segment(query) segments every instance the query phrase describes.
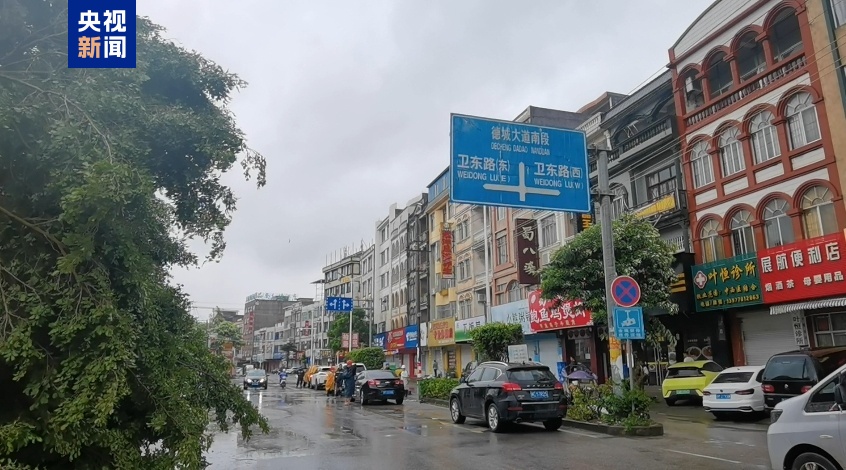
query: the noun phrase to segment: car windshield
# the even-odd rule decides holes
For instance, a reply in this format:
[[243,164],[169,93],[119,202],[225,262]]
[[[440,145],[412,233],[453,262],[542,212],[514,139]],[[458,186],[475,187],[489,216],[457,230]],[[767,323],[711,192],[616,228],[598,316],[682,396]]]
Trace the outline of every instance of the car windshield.
[[374,371],[368,371],[365,377],[369,379],[393,379],[397,377],[389,371],[376,370]]
[[752,377],[753,372],[729,372],[720,374],[712,383],[748,383]]
[[699,368],[693,367],[679,367],[675,368],[668,368],[667,378],[671,378],[699,377],[703,375]]
[[513,369],[508,371],[509,380],[520,382],[553,382],[557,380],[548,368],[530,368],[528,369]]
[[805,356],[774,356],[768,362],[764,372],[763,380],[767,381],[782,380],[811,380],[811,371],[807,364],[809,362]]
[[250,377],[262,377],[266,375],[264,370],[253,370],[248,372],[247,376]]

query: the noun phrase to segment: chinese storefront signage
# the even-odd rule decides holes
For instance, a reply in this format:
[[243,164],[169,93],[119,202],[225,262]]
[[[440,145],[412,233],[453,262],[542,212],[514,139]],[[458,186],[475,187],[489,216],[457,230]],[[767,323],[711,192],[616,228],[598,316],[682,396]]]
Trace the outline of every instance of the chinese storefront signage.
[[419,342],[419,329],[418,325],[410,325],[404,328],[404,333],[405,337],[404,342],[405,343],[404,347],[407,349],[417,349]]
[[435,320],[430,322],[428,330],[428,347],[439,347],[454,344],[455,318],[447,318],[449,319]]
[[764,302],[771,304],[841,295],[846,291],[846,282],[843,277],[846,273],[846,261],[843,257],[844,237],[842,233],[821,237],[763,250],[759,254],[760,275]]
[[473,329],[483,325],[486,323],[486,319],[484,315],[462,320],[455,321],[455,342],[467,342],[471,341],[470,331]]
[[451,278],[454,276],[453,241],[452,232],[448,230],[443,230],[441,236],[441,278]]
[[405,348],[405,328],[399,328],[391,331],[387,333],[387,351],[397,351]]
[[536,219],[516,219],[517,256],[516,256],[518,268],[518,283],[526,285],[534,285],[540,282],[537,270],[540,262],[537,223]]
[[697,312],[726,309],[758,304],[762,304],[761,283],[757,267],[757,261],[755,253],[749,253],[735,257],[693,266],[692,271]]
[[377,334],[373,335],[373,347],[379,347],[383,349],[385,349],[386,341],[386,334],[388,333],[379,333],[381,334]]
[[539,289],[529,293],[529,307],[530,327],[533,333],[552,330],[589,326],[593,324],[591,312],[580,308],[582,300],[569,301],[563,300],[547,300],[542,298],[542,293]]
[[521,324],[524,335],[532,334],[530,323],[528,299],[523,299],[517,301],[491,307],[491,317],[493,322],[499,322],[509,324]]

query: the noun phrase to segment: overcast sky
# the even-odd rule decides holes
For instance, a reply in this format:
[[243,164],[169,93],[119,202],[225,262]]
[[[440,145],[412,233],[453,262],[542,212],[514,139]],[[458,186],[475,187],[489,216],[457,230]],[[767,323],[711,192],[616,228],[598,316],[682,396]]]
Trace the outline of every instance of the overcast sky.
[[226,236],[228,247],[221,262],[173,274],[199,307],[194,313],[204,319],[213,305],[243,309],[245,297],[254,292],[293,293],[305,298],[315,295],[311,282],[320,278],[327,254],[347,245],[373,241],[376,221],[385,217],[392,202],[403,204],[420,192],[449,164],[449,113],[454,112],[511,120],[529,105],[574,111],[607,91],[629,93],[668,64],[667,50],[690,23],[707,7],[711,0],[530,0],[369,0],[365,1],[215,0],[145,0],[138,3],[138,12],[166,28],[168,37],[240,75],[250,85],[234,96],[232,107],[251,146],[267,158],[268,185],[259,191],[235,172],[227,178],[239,197],[238,209]]

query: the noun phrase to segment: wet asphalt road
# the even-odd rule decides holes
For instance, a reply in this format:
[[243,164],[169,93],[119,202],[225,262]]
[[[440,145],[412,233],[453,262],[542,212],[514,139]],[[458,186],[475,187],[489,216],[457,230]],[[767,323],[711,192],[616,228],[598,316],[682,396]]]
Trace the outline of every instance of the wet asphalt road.
[[269,390],[243,392],[269,420],[272,428],[269,435],[258,434],[245,443],[236,432],[217,434],[208,456],[212,469],[334,469],[345,470],[410,469],[414,470],[548,468],[581,469],[589,468],[622,469],[706,468],[710,469],[769,468],[766,447],[766,424],[753,422],[716,422],[699,407],[656,405],[653,418],[665,425],[665,436],[653,438],[622,438],[565,428],[557,432],[547,432],[539,425],[523,424],[504,434],[492,434],[482,423],[469,419],[465,425],[452,425],[447,409],[410,400],[401,405],[349,405],[319,392],[271,384]]

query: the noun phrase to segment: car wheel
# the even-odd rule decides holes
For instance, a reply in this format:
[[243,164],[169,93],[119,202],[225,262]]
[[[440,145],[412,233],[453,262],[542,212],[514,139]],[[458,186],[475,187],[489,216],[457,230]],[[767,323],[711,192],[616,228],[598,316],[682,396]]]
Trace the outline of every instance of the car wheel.
[[792,466],[792,470],[836,470],[837,466],[824,456],[814,453],[804,453],[798,456],[794,461]]
[[462,424],[466,421],[466,417],[460,413],[460,408],[459,401],[457,397],[453,397],[450,402],[450,413],[452,420],[455,424]]
[[548,420],[543,422],[544,427],[548,431],[556,431],[561,427],[563,423],[563,419],[559,418],[555,418],[557,419]]
[[268,386],[266,383],[263,388],[264,390],[268,390]]
[[243,387],[243,390],[247,390],[248,388],[245,384]]
[[396,404],[398,405],[402,405],[404,400],[404,397],[400,397],[396,399]]
[[359,400],[361,404],[362,405],[366,405],[368,404],[368,400],[366,398],[365,400],[364,392],[365,391],[361,390],[359,392]]
[[667,398],[666,397],[665,402],[668,406],[675,406],[676,402],[676,400],[671,398]]
[[502,420],[497,408],[494,403],[490,403],[487,408],[486,419],[488,425],[492,432],[498,433],[504,430],[506,423]]

